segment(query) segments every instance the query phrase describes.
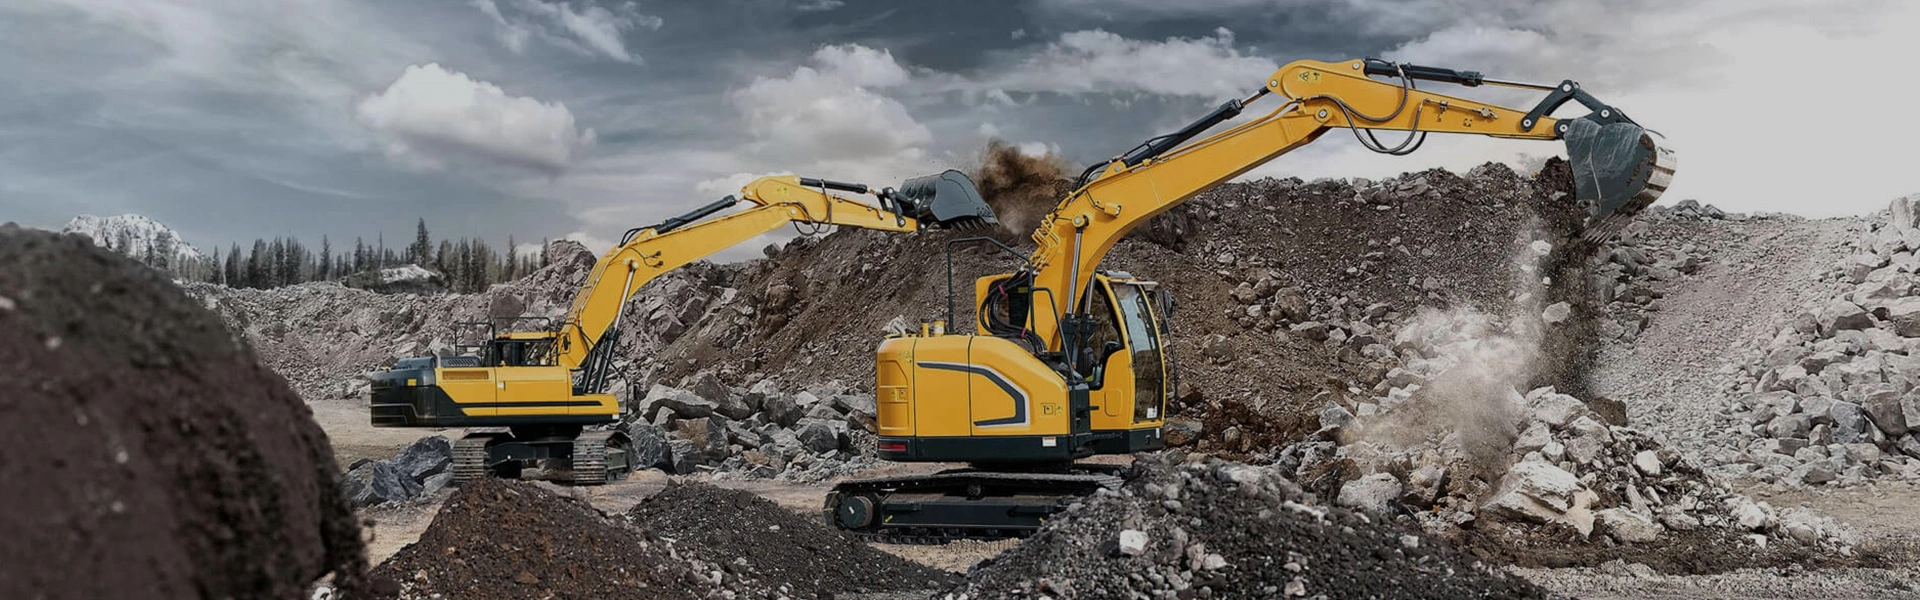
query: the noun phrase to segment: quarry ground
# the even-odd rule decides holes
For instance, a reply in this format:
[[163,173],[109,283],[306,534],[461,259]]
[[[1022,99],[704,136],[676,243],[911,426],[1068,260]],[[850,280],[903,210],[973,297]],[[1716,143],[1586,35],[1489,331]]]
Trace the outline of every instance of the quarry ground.
[[[1595,393],[1625,402],[1630,423],[1658,433],[1687,454],[1730,441],[1718,419],[1729,367],[1738,359],[1738,345],[1765,334],[1778,319],[1828,292],[1816,275],[1847,253],[1846,243],[1867,228],[1860,219],[1816,221],[1714,221],[1656,224],[1647,235],[1675,243],[1692,243],[1704,266],[1697,273],[1664,289],[1664,296],[1636,339],[1603,342],[1591,379]],[[1585,598],[1779,598],[1784,599],[1907,598],[1920,590],[1920,485],[1911,480],[1888,480],[1841,488],[1800,488],[1736,479],[1734,488],[1778,507],[1801,506],[1852,525],[1859,535],[1858,552],[1881,554],[1903,568],[1747,569],[1712,575],[1675,576],[1635,571],[1624,564],[1580,569],[1511,569],[1516,573],[1561,595]],[[360,458],[381,458],[423,435],[458,435],[458,431],[386,430],[367,427],[364,407],[354,398],[310,402],[316,417],[331,438],[342,466]],[[363,509],[371,560],[378,564],[421,535],[446,497],[445,492],[414,502]],[[685,477],[752,492],[806,518],[815,518],[829,482],[805,484],[694,475]],[[649,470],[600,488],[548,488],[585,500],[608,514],[620,514],[665,487],[671,477]],[[883,550],[934,568],[960,572],[1015,545],[1013,541],[925,546],[875,545]],[[931,465],[891,466],[862,473],[868,475],[939,468]]]

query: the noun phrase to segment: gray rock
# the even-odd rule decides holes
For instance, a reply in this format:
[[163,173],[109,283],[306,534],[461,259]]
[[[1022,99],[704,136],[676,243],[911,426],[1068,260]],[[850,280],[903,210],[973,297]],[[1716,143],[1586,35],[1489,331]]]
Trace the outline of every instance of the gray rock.
[[809,452],[820,453],[832,451],[840,448],[846,435],[846,425],[844,421],[831,421],[819,419],[804,419],[803,424],[796,433],[799,441]]
[[1428,464],[1414,470],[1409,475],[1401,497],[1402,503],[1410,506],[1421,507],[1431,506],[1438,498],[1446,483],[1447,469],[1437,464]]
[[1319,413],[1319,421],[1322,428],[1344,428],[1352,425],[1355,419],[1353,413],[1340,404],[1331,402]]
[[1830,482],[1837,478],[1835,471],[1825,460],[1807,462],[1793,469],[1788,477],[1788,481],[1801,483],[1809,485],[1815,485]]
[[664,470],[672,470],[673,456],[669,441],[665,433],[659,427],[646,423],[636,423],[628,427],[627,432],[632,443],[633,461],[636,469],[658,468]]
[[702,398],[693,392],[686,390],[655,385],[649,392],[647,400],[643,400],[643,406],[657,407],[669,411],[679,419],[694,419],[708,417],[715,413],[716,403],[710,400]]
[[700,467],[706,463],[702,448],[689,439],[675,439],[669,442],[669,446],[672,456],[671,466],[674,473],[681,474],[690,474],[698,472]]
[[1904,337],[1920,337],[1920,297],[1905,297],[1886,301],[1883,305],[1885,314],[1884,318],[1893,324],[1895,332]]
[[865,394],[847,394],[836,397],[835,401],[836,405],[844,408],[848,424],[866,431],[877,432],[877,406],[874,396]]
[[745,394],[740,394],[730,393],[710,400],[714,405],[713,411],[730,419],[737,420],[745,420],[756,412],[745,400]]
[[1298,323],[1310,320],[1310,308],[1304,293],[1299,287],[1285,287],[1276,291],[1274,297],[1274,309],[1280,317],[1284,318],[1286,322]]
[[445,488],[452,483],[453,475],[450,471],[440,473],[427,477],[421,484],[420,498],[430,496]]
[[1519,519],[1543,523],[1558,523],[1571,527],[1582,535],[1590,534],[1594,525],[1594,515],[1590,508],[1594,495],[1581,486],[1578,479],[1570,473],[1553,465],[1538,461],[1523,461],[1513,465],[1502,479],[1499,487],[1481,507],[1483,512],[1490,516]]
[[1702,524],[1701,519],[1677,510],[1662,515],[1659,520],[1666,528],[1675,531],[1691,531],[1699,529]]
[[1651,450],[1644,450],[1634,455],[1633,462],[1636,469],[1648,477],[1657,477],[1661,475],[1663,469],[1663,465],[1656,452]]
[[1337,505],[1382,515],[1389,514],[1393,504],[1401,495],[1402,487],[1399,481],[1390,473],[1375,473],[1343,484],[1338,493],[1336,500]]
[[1905,434],[1909,428],[1901,396],[1889,386],[1875,386],[1863,396],[1861,407],[1867,416],[1884,433],[1889,436],[1897,436]]
[[1149,539],[1147,534],[1143,531],[1127,529],[1119,533],[1118,548],[1121,553],[1128,556],[1138,556],[1145,552]]
[[1775,418],[1767,425],[1768,433],[1774,438],[1807,438],[1812,426],[1811,419],[1807,414],[1796,413]]
[[446,471],[450,468],[452,453],[452,444],[447,438],[440,436],[430,436],[419,439],[407,446],[388,462],[398,472],[413,482],[421,482],[430,477]]
[[1900,452],[1916,459],[1920,459],[1920,434],[1910,434],[1903,437],[1896,443],[1896,447]]
[[1533,418],[1555,427],[1565,427],[1587,412],[1585,405],[1576,398],[1564,394],[1548,393],[1540,396],[1533,401],[1532,414]]
[[1325,341],[1330,337],[1329,326],[1325,323],[1318,321],[1305,321],[1293,325],[1288,329],[1294,334],[1312,341]]
[[1860,406],[1846,401],[1837,400],[1832,402],[1828,410],[1829,420],[1832,424],[1832,435],[1834,443],[1849,444],[1869,439],[1867,428],[1871,426]]
[[343,494],[353,506],[360,507],[407,500],[418,496],[422,490],[421,486],[387,461],[373,460],[358,464],[341,477],[340,484]]
[[1814,313],[1819,332],[1822,337],[1831,337],[1840,331],[1865,329],[1872,326],[1872,316],[1861,306],[1845,300],[1835,299],[1820,308]]
[[784,428],[791,428],[804,414],[800,406],[795,402],[793,397],[776,394],[763,396],[761,404],[761,413],[766,421]]
[[766,401],[772,398],[782,396],[779,382],[772,378],[766,378],[754,383],[747,391],[744,396],[745,401],[756,410],[764,410]]
[[1620,541],[1626,543],[1644,543],[1656,540],[1660,532],[1660,526],[1635,514],[1628,510],[1620,508],[1614,508],[1598,511],[1595,515],[1600,529]]

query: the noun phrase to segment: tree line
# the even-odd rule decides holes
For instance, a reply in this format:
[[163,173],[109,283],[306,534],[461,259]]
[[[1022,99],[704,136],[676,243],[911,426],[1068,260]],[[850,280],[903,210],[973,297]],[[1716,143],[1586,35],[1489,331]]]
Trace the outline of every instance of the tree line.
[[314,281],[342,280],[352,275],[413,264],[439,273],[449,291],[467,293],[482,291],[492,284],[512,280],[546,265],[542,253],[519,254],[513,237],[509,237],[504,251],[497,251],[480,237],[433,240],[423,218],[419,219],[414,242],[402,248],[389,248],[380,233],[372,245],[357,237],[352,247],[334,250],[328,237],[323,236],[317,251],[294,237],[256,238],[249,247],[234,242],[223,254],[217,247],[210,257],[200,260],[157,260],[149,255],[146,264],[169,272],[179,279],[219,284],[237,288],[268,289]]

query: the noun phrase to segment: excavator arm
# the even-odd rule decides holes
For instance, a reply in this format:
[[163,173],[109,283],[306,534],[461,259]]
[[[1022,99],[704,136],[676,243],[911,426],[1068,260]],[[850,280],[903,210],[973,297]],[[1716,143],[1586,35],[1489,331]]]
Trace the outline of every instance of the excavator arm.
[[[1030,328],[1052,350],[1062,349],[1061,327],[1075,328],[1075,314],[1082,314],[1092,275],[1108,251],[1132,229],[1200,193],[1338,129],[1351,129],[1365,147],[1382,153],[1405,154],[1417,149],[1427,133],[1474,134],[1505,138],[1566,141],[1576,180],[1576,201],[1586,205],[1591,215],[1584,236],[1590,242],[1602,241],[1663,193],[1675,167],[1671,152],[1659,146],[1649,132],[1568,81],[1552,86],[1492,80],[1477,73],[1364,59],[1340,62],[1298,61],[1280,68],[1250,98],[1232,100],[1177,132],[1149,140],[1125,154],[1087,169],[1074,191],[1047,216],[1033,235],[1038,247],[1028,258],[1033,288],[1049,290],[1050,303],[1036,296]],[[1467,86],[1497,85],[1550,91],[1549,95],[1529,111],[1417,89],[1421,79]],[[1285,101],[1269,113],[1194,142],[1187,141],[1239,115],[1249,105],[1272,93]],[[1593,112],[1575,119],[1557,119],[1547,115],[1568,101],[1578,101]],[[1392,145],[1379,141],[1374,131],[1407,131],[1404,140]]]
[[[628,298],[660,275],[786,225],[845,226],[907,233],[928,226],[968,228],[996,222],[966,175],[952,171],[906,181],[899,190],[795,176],[765,176],[746,185],[739,193],[652,226],[628,230],[620,243],[599,258],[558,328],[555,352],[559,363],[569,369],[605,370],[604,362],[611,358],[611,352],[593,352],[616,338],[618,321]],[[844,198],[829,191],[871,195],[879,201],[878,206]],[[710,220],[706,217],[745,203],[749,208]]]

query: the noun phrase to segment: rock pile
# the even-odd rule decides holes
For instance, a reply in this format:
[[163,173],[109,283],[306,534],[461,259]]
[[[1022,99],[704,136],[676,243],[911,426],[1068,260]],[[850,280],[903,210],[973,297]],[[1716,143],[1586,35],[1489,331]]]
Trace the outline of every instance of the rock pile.
[[710,471],[756,477],[811,482],[856,471],[873,465],[871,436],[875,427],[876,407],[873,395],[851,392],[837,383],[786,394],[775,379],[762,379],[748,388],[728,387],[714,372],[704,372],[692,378],[688,390],[655,384],[640,400],[630,403],[627,429],[634,442],[639,466],[683,474]]
[[1919,196],[1894,201],[1886,218],[1854,243],[1857,250],[1824,276],[1837,293],[1793,315],[1769,338],[1749,349],[1750,360],[1731,390],[1736,399],[1726,412],[1731,425],[1751,441],[1745,452],[1729,451],[1715,456],[1732,473],[1794,486],[1833,484],[1846,485],[1882,477],[1920,478],[1920,255],[1920,222],[1915,221]]
[[861,593],[921,591],[920,595],[956,584],[959,577],[919,565],[874,548],[830,526],[816,516],[802,516],[746,491],[725,489],[698,482],[676,482],[629,510],[628,516],[642,531],[671,541],[684,557],[694,561],[696,572],[724,571],[729,579],[744,579],[745,585],[769,590],[793,598],[828,598]]
[[1316,506],[1308,495],[1273,469],[1172,452],[1139,457],[1124,488],[1100,493],[1075,505],[1020,545],[977,566],[946,598],[1302,598],[1306,597],[1425,598],[1543,598],[1545,593],[1523,580],[1480,567],[1475,560],[1408,529],[1345,509]]
[[341,491],[354,506],[361,507],[393,502],[401,502],[434,494],[447,486],[452,480],[451,464],[452,444],[446,437],[429,436],[410,444],[390,459],[382,460],[362,459],[352,464],[340,478]]

